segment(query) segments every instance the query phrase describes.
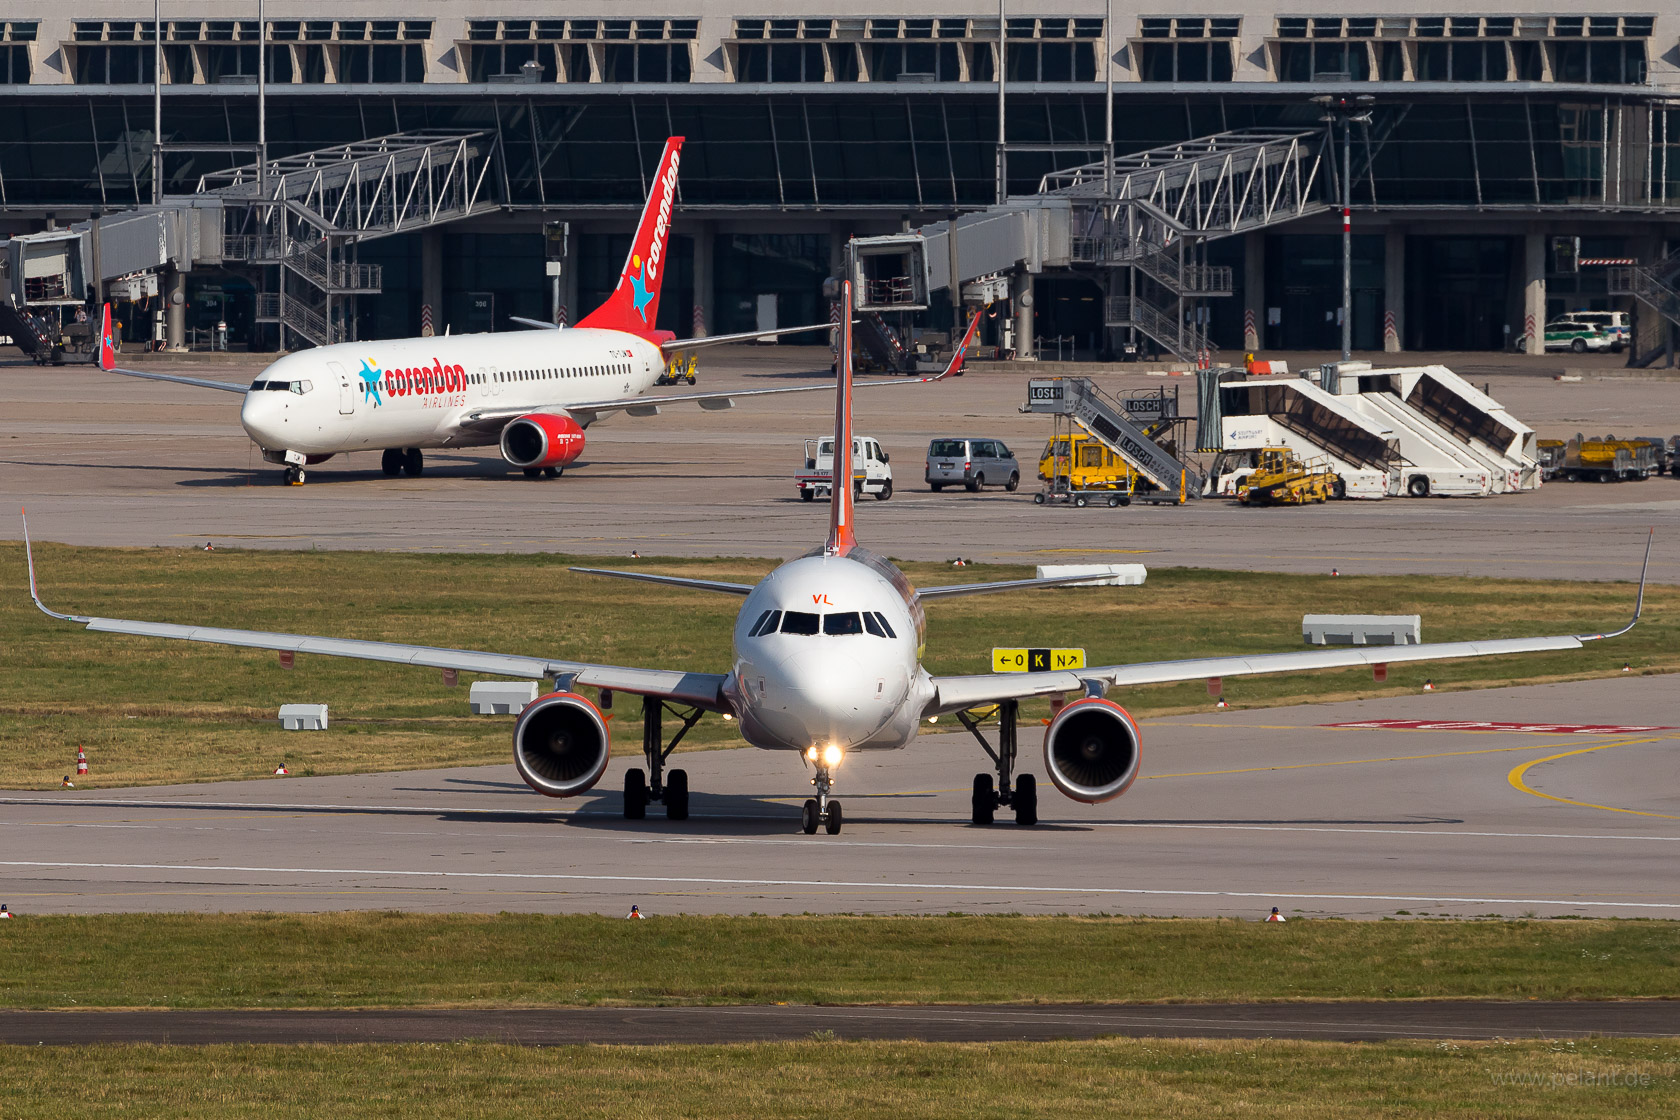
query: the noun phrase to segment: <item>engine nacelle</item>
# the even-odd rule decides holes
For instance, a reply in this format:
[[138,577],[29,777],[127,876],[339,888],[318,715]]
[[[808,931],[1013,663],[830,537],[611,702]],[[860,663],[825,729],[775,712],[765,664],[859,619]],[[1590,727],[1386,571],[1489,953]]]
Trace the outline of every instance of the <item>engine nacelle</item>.
[[594,786],[606,770],[609,754],[609,736],[606,722],[598,708],[581,695],[560,692],[541,696],[523,709],[513,730],[514,761],[520,776],[535,790],[552,798],[580,795]]
[[526,469],[563,467],[575,461],[581,454],[586,443],[583,429],[568,416],[534,412],[514,419],[502,429],[500,448],[505,460],[515,467]]
[[1055,786],[1071,799],[1092,804],[1108,801],[1125,793],[1135,779],[1139,769],[1141,736],[1136,723],[1122,707],[1106,699],[1088,697],[1066,705],[1050,724],[1045,734],[1044,753],[1047,772]]

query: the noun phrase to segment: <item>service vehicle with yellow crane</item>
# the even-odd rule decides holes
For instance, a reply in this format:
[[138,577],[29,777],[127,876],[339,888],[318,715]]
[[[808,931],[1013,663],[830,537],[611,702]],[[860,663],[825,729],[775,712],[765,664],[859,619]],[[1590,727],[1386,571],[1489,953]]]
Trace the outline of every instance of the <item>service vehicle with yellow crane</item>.
[[1238,489],[1238,502],[1247,505],[1301,505],[1329,500],[1336,492],[1337,475],[1323,458],[1300,459],[1287,447],[1268,447],[1260,450],[1257,465]]

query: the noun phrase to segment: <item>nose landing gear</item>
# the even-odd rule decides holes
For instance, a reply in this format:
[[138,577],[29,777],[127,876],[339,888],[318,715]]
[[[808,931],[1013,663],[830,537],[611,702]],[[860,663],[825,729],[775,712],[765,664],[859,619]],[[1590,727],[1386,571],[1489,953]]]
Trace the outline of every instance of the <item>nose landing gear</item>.
[[304,471],[301,467],[293,465],[286,467],[283,473],[283,479],[286,485],[299,486],[304,484],[306,476]]
[[815,834],[820,823],[829,835],[839,835],[843,824],[843,811],[840,803],[830,799],[829,795],[832,784],[832,775],[830,767],[819,760],[816,764],[816,776],[811,780],[817,791],[817,797],[806,801],[802,813],[802,829],[806,835]]
[[1009,700],[998,704],[995,711],[999,721],[998,745],[995,750],[979,728],[980,721],[993,713],[983,713],[978,720],[967,711],[956,712],[957,719],[969,730],[996,765],[996,788],[991,774],[975,774],[972,797],[972,824],[991,825],[998,808],[1006,806],[1013,808],[1018,826],[1033,826],[1038,822],[1036,787],[1036,778],[1030,774],[1019,775],[1011,785],[1017,754],[1016,730],[1019,701]]

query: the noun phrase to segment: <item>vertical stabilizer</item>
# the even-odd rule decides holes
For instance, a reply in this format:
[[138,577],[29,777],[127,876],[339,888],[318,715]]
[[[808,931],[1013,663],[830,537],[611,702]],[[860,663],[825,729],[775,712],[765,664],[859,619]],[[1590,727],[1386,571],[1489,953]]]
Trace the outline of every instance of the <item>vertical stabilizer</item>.
[[855,545],[852,522],[854,513],[852,444],[853,440],[852,400],[853,378],[852,329],[852,292],[850,280],[843,282],[841,292],[842,311],[836,378],[834,447],[831,478],[831,524],[824,552],[830,555],[843,555]]
[[115,344],[110,303],[104,303],[103,308],[97,355],[98,366],[103,370],[108,371],[115,369]]
[[617,286],[605,302],[578,322],[576,326],[616,330],[645,335],[653,332],[657,320],[660,286],[668,262],[668,243],[678,178],[679,152],[685,137],[673,136],[668,139],[645,207]]

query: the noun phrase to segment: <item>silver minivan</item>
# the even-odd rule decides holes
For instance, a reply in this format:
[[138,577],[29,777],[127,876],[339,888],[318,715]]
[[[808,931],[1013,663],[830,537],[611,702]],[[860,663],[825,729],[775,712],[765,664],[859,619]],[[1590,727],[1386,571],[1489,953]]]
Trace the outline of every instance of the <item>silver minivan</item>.
[[980,490],[984,485],[1002,485],[1007,491],[1016,491],[1020,481],[1019,467],[1013,453],[1001,440],[977,438],[941,438],[930,441],[926,462],[926,480],[931,490],[938,492],[948,485],[963,485],[971,492]]

